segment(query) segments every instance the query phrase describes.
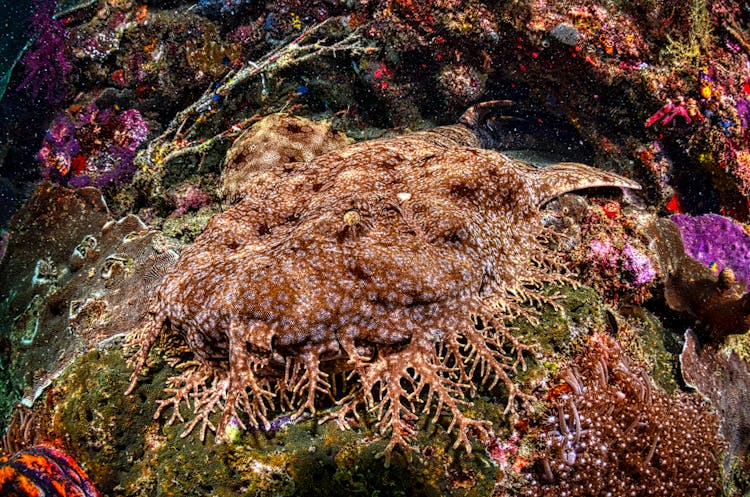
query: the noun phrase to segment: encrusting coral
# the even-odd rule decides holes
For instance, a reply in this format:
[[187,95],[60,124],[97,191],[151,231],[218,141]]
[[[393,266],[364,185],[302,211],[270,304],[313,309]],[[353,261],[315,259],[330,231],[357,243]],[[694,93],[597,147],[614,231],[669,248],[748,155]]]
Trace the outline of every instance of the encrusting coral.
[[680,230],[686,254],[697,261],[707,266],[715,266],[718,273],[727,267],[734,273],[737,281],[745,281],[745,291],[750,287],[750,236],[745,230],[743,225],[727,217],[716,214],[707,214],[694,217],[682,214],[671,216],[671,221],[675,223]]
[[[162,402],[157,412],[172,407],[170,422],[182,419],[181,404],[192,400],[195,416],[188,424],[185,434],[200,425],[201,436],[214,427],[220,437],[232,419],[244,426],[267,427],[274,408],[296,407],[296,416],[316,409],[316,396],[333,393],[332,371],[347,371],[353,390],[330,416],[345,427],[363,404],[376,417],[379,433],[390,436],[386,456],[398,445],[408,447],[422,403],[425,411],[434,407],[435,419],[447,412],[452,418],[448,431],[458,434],[455,445],[471,449],[468,432],[485,435],[490,423],[468,418],[460,408],[472,405],[466,397],[476,391],[475,379],[507,387],[509,411],[534,397],[521,391],[511,378],[530,347],[520,342],[504,324],[506,319],[529,314],[522,302],[543,299],[537,284],[566,280],[554,255],[545,250],[540,238],[551,234],[541,226],[539,206],[563,192],[595,186],[640,187],[634,181],[576,163],[559,163],[542,170],[480,146],[489,131],[482,126],[486,115],[509,102],[488,102],[469,109],[458,124],[392,138],[368,141],[326,153],[309,162],[277,164],[254,175],[241,201],[213,219],[193,244],[185,250],[156,293],[151,310],[154,319],[130,339],[134,369],[128,393],[133,391],[153,345],[164,331],[183,340],[195,356],[180,376],[171,379],[171,398]],[[216,409],[223,411],[216,427],[209,417]]]
[[683,243],[683,237],[677,224],[669,220],[659,220],[649,228],[652,238],[656,243],[665,280],[664,294],[666,302],[672,310],[688,314],[705,324],[699,328],[699,334],[704,342],[721,343],[727,335],[745,333],[750,327],[750,294],[746,290],[746,281],[739,281],[731,268],[727,265],[718,273],[687,255]]

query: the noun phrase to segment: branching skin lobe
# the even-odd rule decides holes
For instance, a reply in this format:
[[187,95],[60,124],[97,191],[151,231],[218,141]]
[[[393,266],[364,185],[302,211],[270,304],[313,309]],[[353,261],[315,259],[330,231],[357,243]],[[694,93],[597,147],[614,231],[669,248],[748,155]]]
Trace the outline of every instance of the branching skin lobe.
[[[539,296],[532,284],[561,280],[556,259],[542,247],[539,207],[548,200],[567,191],[596,186],[639,187],[633,181],[577,163],[560,163],[541,170],[481,147],[475,129],[493,102],[469,109],[459,124],[401,136],[359,143],[327,153],[307,162],[280,164],[258,172],[248,184],[243,199],[223,213],[214,217],[192,246],[186,248],[156,294],[152,308],[153,320],[132,338],[134,371],[128,392],[132,391],[154,343],[162,333],[176,335],[186,342],[196,358],[170,385],[171,398],[158,409],[173,408],[171,421],[182,420],[179,404],[191,398],[196,416],[188,422],[186,433],[197,426],[222,433],[232,417],[256,427],[268,427],[270,412],[279,407],[292,407],[298,414],[316,409],[316,396],[331,393],[328,364],[342,364],[360,384],[330,416],[345,428],[362,405],[376,417],[379,433],[391,437],[384,454],[408,443],[417,429],[414,422],[423,410],[452,416],[449,430],[457,435],[456,445],[470,450],[469,433],[485,435],[490,423],[465,417],[461,409],[475,390],[474,379],[506,385],[509,411],[533,399],[514,384],[511,377],[529,349],[505,328],[504,320],[525,313],[520,301]],[[223,412],[216,427],[209,417],[216,409]]]

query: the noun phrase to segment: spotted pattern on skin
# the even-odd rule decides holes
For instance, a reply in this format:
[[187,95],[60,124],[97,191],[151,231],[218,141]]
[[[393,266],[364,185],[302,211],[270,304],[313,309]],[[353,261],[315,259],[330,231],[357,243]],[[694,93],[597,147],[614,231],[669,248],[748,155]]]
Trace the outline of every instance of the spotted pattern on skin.
[[244,190],[256,172],[284,163],[309,161],[324,153],[350,144],[351,140],[344,133],[335,131],[328,121],[314,121],[301,117],[283,114],[272,114],[259,121],[240,135],[227,152],[221,176],[221,184],[223,195],[228,203],[234,203],[244,196]]
[[[255,427],[268,427],[270,414],[280,408],[296,409],[296,417],[316,410],[316,397],[332,392],[329,376],[334,366],[348,370],[359,385],[329,416],[345,428],[362,405],[375,415],[379,432],[389,438],[386,456],[397,446],[409,446],[420,413],[450,414],[457,444],[470,449],[469,432],[485,435],[490,427],[488,421],[469,419],[462,411],[476,389],[475,380],[506,385],[509,411],[534,399],[511,380],[529,350],[503,325],[507,319],[527,313],[521,301],[539,297],[537,283],[562,280],[558,262],[541,244],[540,205],[563,192],[594,186],[638,187],[636,182],[580,164],[562,163],[540,170],[494,151],[482,149],[472,127],[464,123],[401,136],[359,143],[327,153],[307,162],[278,164],[254,174],[240,202],[211,220],[202,234],[183,253],[158,290],[152,308],[153,320],[132,338],[134,371],[128,392],[133,390],[153,344],[161,334],[182,338],[196,358],[169,384],[171,398],[161,403],[156,415],[171,407],[170,423],[182,419],[180,404],[192,405],[195,412],[184,434],[199,426],[202,438],[208,428],[222,433],[232,418]],[[216,427],[210,416],[217,409],[222,414]]]

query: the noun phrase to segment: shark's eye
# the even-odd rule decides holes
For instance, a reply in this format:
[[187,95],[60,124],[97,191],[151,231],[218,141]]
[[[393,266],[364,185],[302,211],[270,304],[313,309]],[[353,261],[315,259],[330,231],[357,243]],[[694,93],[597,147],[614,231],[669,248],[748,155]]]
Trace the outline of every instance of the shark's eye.
[[356,209],[351,209],[344,212],[343,217],[344,222],[347,226],[352,227],[360,223],[362,219],[360,212]]

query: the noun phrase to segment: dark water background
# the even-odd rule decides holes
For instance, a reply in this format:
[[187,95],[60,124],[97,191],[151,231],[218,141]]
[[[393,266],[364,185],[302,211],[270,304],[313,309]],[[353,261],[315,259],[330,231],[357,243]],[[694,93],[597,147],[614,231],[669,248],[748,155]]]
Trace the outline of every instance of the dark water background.
[[12,69],[20,54],[30,37],[27,21],[30,15],[32,4],[31,0],[0,0],[0,98],[2,98],[10,78]]
[[[29,106],[27,101],[17,92],[17,83],[16,75],[18,67],[17,63],[27,45],[33,36],[29,24],[33,6],[32,0],[0,0],[0,229],[6,228],[11,215],[24,195],[24,184],[37,176],[37,172],[30,163],[34,155],[28,156],[38,143],[38,133],[34,125],[26,127],[35,121],[35,117],[39,110]],[[18,146],[19,139],[24,142],[25,146]],[[17,133],[22,129],[26,129],[24,133]]]

